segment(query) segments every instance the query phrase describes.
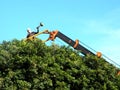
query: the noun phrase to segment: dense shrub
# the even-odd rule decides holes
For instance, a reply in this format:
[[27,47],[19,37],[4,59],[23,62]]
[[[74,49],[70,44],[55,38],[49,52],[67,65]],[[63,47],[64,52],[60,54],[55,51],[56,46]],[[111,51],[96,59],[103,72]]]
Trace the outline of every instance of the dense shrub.
[[0,45],[0,90],[120,90],[120,76],[117,75],[117,70],[119,69],[112,65],[107,62],[102,58],[98,58],[95,56],[87,55],[89,56],[80,56],[78,52],[74,50],[69,47],[63,46],[59,46],[54,44],[50,46],[48,46],[41,42],[41,40],[38,40],[26,42],[17,40],[14,40],[10,41],[3,41]]

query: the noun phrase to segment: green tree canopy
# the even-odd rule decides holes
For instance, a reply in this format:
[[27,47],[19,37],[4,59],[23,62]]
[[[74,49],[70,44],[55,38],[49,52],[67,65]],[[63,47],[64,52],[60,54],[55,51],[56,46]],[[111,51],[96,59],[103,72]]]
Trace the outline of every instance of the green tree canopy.
[[0,90],[120,90],[120,77],[117,73],[119,69],[111,64],[107,62],[102,58],[99,58],[95,56],[90,55],[86,56],[80,56],[79,52],[70,48],[70,47],[56,45],[54,44],[50,46],[48,46],[41,42],[41,40],[37,40],[31,41],[26,42],[17,40],[13,40],[11,41],[3,41],[0,45]]

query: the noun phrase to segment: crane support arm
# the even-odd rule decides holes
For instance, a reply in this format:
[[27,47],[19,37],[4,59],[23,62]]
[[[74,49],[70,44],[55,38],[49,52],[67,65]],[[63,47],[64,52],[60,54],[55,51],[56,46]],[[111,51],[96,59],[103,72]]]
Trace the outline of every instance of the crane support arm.
[[85,55],[90,54],[95,55],[95,54],[87,49],[81,45],[79,44],[79,40],[74,41],[59,31],[57,31],[56,37],[60,38],[62,40],[74,48],[74,49],[82,51],[80,52]]

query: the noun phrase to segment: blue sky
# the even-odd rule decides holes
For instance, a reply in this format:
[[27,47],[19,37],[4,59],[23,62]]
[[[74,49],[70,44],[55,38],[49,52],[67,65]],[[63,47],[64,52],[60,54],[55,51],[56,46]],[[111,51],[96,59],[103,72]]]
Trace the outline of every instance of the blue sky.
[[[119,53],[120,49],[120,20],[120,1],[118,0],[1,0],[0,3],[0,27],[1,31],[0,38],[0,42],[4,41],[2,40],[7,40],[7,41],[15,39],[15,38],[20,40],[26,37],[27,31],[26,33],[26,29],[29,27],[33,30],[35,30],[37,25],[38,25],[40,21],[44,23],[44,27],[41,28],[41,30],[48,29],[51,31],[56,30],[56,29],[63,33],[69,37],[74,40],[78,39],[83,42],[97,51],[100,51],[107,56],[113,60],[117,63],[120,64],[120,57]],[[65,44],[57,39],[56,38],[55,43],[59,43]],[[113,62],[108,61],[111,63]]]

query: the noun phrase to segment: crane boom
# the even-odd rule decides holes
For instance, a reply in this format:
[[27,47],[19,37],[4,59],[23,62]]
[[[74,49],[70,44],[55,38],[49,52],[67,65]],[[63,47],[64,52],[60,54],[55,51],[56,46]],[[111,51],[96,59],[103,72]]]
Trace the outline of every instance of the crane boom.
[[57,31],[54,31],[50,32],[50,38],[49,36],[48,40],[54,40],[57,36],[59,38],[74,48],[74,49],[79,50],[80,50],[82,54],[86,56],[87,54],[96,55],[99,57],[101,57],[102,54],[99,52],[96,53],[98,54],[95,54],[80,44],[79,45],[79,40],[75,40],[75,41],[71,39],[59,31],[55,30]]
[[57,35],[55,36],[59,38],[74,48],[74,49],[82,51],[80,52],[85,55],[89,54],[96,55],[90,51],[81,45],[80,45],[78,40],[74,41],[59,31],[58,31]]

